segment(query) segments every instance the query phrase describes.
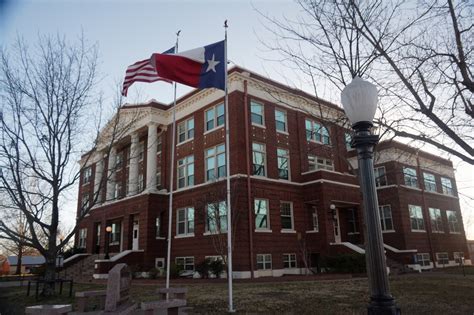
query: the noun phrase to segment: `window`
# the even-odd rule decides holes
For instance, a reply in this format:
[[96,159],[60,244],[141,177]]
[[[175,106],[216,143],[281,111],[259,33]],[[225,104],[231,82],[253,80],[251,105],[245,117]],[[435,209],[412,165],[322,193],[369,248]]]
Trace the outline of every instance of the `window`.
[[283,254],[283,264],[284,268],[296,268],[296,254],[292,253],[293,254]]
[[155,220],[155,225],[156,231],[155,236],[156,238],[160,238],[161,230],[161,218],[159,217],[158,216]]
[[85,193],[82,197],[81,204],[81,213],[85,211],[89,207],[90,197],[89,193]]
[[161,172],[159,171],[157,171],[156,176],[156,188],[159,189],[162,187],[161,182]]
[[138,176],[138,192],[142,192],[144,189],[144,177],[143,173],[140,173]]
[[194,120],[195,119],[191,118],[189,119],[184,121],[178,124],[178,143],[180,143],[190,139],[194,138]]
[[308,155],[308,157],[309,171],[313,171],[321,169],[329,170],[333,171],[334,169],[334,165],[332,160],[323,158],[316,156],[312,155]]
[[124,150],[124,155],[126,162],[126,167],[129,167],[130,165],[130,152],[131,148],[129,147]]
[[380,167],[378,167],[374,168],[374,175],[375,179],[376,187],[380,187],[388,185],[387,184],[387,179],[384,165]]
[[115,183],[114,188],[114,199],[117,199],[123,197],[121,196],[122,192],[122,186],[121,182],[117,182],[119,183]]
[[225,146],[226,145],[222,144],[208,149],[205,152],[206,181],[211,181],[226,176],[226,163],[225,150]]
[[85,167],[83,171],[83,184],[85,184],[90,183],[92,176],[92,168],[90,167]]
[[194,157],[195,156],[191,155],[179,160],[178,161],[178,168],[177,170],[178,174],[177,178],[178,182],[178,188],[188,187],[189,186],[193,186],[194,184]]
[[271,270],[272,268],[272,259],[271,254],[257,254],[257,269],[260,270]]
[[448,221],[449,228],[449,232],[452,233],[460,233],[460,227],[458,219],[456,213],[456,211],[453,211],[447,210],[446,213]]
[[329,132],[327,128],[321,124],[308,119],[306,119],[305,122],[306,133],[306,137],[308,141],[314,141],[320,143],[326,144],[330,144]]
[[391,209],[390,205],[381,205],[383,206],[379,206],[380,217],[381,221],[381,225],[382,231],[393,231],[394,229],[392,216]]
[[162,136],[160,136],[162,135],[158,136],[156,142],[157,140],[157,154],[160,154],[162,150]]
[[423,209],[419,206],[413,205],[409,205],[409,209],[411,225],[411,230],[414,231],[425,231],[422,210]]
[[227,209],[225,201],[216,202],[212,203],[206,205],[206,232],[215,233],[222,233],[227,231]]
[[252,124],[255,124],[264,126],[265,125],[264,120],[264,108],[262,104],[257,103],[253,101],[251,101],[251,120]]
[[141,162],[144,160],[144,156],[145,146],[144,141],[141,141],[138,145],[137,152],[138,150],[138,161]]
[[118,223],[116,222],[111,224],[112,229],[110,237],[110,244],[118,244],[120,243],[121,233],[121,223]]
[[78,247],[79,248],[86,248],[87,229],[88,228],[84,228],[79,230]]
[[357,224],[357,214],[356,210],[352,208],[353,209],[348,209],[348,234],[353,234],[358,233]]
[[281,200],[280,205],[281,225],[283,230],[293,230],[293,206],[291,202],[282,201]]
[[285,149],[281,149],[279,148],[278,147],[277,152],[278,173],[279,178],[288,180],[289,178],[289,151]]
[[418,187],[417,174],[415,169],[407,167],[404,167],[403,170],[405,185],[407,186],[414,187]]
[[435,177],[434,175],[429,173],[423,172],[424,184],[425,190],[428,191],[436,192],[437,190]]
[[267,230],[269,229],[268,210],[268,201],[265,199],[256,199],[254,200],[255,222],[255,226],[257,230]]
[[417,263],[421,265],[422,266],[430,266],[430,257],[429,253],[419,253],[417,254],[416,255],[416,259]]
[[253,174],[256,175],[262,176],[266,176],[266,172],[265,168],[266,160],[265,145],[263,144],[253,142],[252,145],[252,152],[253,158],[252,156],[253,166]]
[[190,207],[185,207],[187,208],[182,208],[177,210],[177,235],[194,235],[194,208]]
[[459,264],[463,263],[464,253],[462,252],[454,252],[453,254],[455,263]]
[[176,266],[179,266],[181,270],[192,271],[194,271],[194,257],[176,257],[175,260]]
[[440,209],[433,208],[429,208],[430,219],[432,232],[437,233],[444,232],[443,229],[443,227],[441,213]]
[[346,137],[344,138],[345,142],[346,150],[351,150],[353,149],[351,144],[352,142],[352,134],[346,132],[344,136]]
[[204,130],[208,131],[213,129],[219,126],[224,125],[225,120],[224,109],[224,104],[220,104],[211,108],[205,112],[206,125],[206,129]]
[[115,166],[118,170],[122,168],[123,164],[124,153],[123,151],[119,153],[116,156]]
[[450,195],[454,195],[454,191],[452,186],[452,182],[451,179],[443,177],[441,177],[441,182],[443,194]]
[[276,130],[282,132],[287,132],[287,115],[286,111],[275,109],[275,118]]
[[448,253],[444,252],[442,253],[436,253],[436,259],[438,264],[443,265],[447,265],[449,264],[449,260]]
[[313,227],[313,231],[319,231],[319,226],[318,215],[316,207],[313,207],[312,220]]

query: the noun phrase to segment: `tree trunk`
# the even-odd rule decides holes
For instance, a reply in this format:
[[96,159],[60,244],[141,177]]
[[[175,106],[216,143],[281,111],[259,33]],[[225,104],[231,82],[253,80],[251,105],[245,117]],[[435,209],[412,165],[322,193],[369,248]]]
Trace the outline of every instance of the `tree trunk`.
[[56,279],[56,263],[55,258],[56,257],[53,256],[49,257],[45,257],[46,260],[45,265],[44,279],[45,281],[43,288],[42,295],[45,296],[51,296],[55,294],[55,284],[54,280]]
[[21,246],[19,246],[19,250],[17,258],[17,264],[15,274],[20,275],[21,275],[22,259],[23,251],[23,247]]

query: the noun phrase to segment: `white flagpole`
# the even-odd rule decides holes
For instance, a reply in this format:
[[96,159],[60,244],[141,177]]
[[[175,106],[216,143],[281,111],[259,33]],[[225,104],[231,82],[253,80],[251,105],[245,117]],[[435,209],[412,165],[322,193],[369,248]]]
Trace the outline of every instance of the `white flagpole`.
[[[172,230],[172,225],[173,203],[173,186],[174,182],[175,148],[176,119],[176,98],[177,84],[178,83],[174,82],[174,94],[173,113],[172,136],[171,158],[170,167],[169,203],[168,220],[168,233],[167,254],[167,258],[166,271],[167,269],[166,278],[166,288],[169,289],[170,279],[171,248]],[[179,37],[181,30],[176,33],[175,54],[178,52],[178,43]]]
[[225,80],[225,119],[226,153],[226,187],[227,195],[226,199],[227,203],[227,246],[228,250],[227,257],[227,261],[228,269],[227,273],[228,283],[228,311],[232,313],[235,312],[233,305],[233,287],[232,282],[233,282],[232,259],[232,223],[231,200],[230,177],[230,142],[229,113],[228,96],[228,92],[227,51],[227,32],[228,24],[227,26],[227,19],[224,24],[225,30],[224,52]]

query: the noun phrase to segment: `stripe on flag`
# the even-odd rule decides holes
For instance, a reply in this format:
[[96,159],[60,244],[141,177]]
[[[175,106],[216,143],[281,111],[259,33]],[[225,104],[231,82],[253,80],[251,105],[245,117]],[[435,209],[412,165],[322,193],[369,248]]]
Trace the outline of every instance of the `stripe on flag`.
[[[142,82],[149,83],[159,81],[164,81],[170,83],[173,81],[158,76],[156,71],[150,62],[150,58],[148,59],[139,61],[131,65],[127,68],[125,78],[123,84],[122,95],[127,96],[128,89],[133,83],[138,82]],[[170,53],[174,53],[174,47],[164,52],[164,54]]]

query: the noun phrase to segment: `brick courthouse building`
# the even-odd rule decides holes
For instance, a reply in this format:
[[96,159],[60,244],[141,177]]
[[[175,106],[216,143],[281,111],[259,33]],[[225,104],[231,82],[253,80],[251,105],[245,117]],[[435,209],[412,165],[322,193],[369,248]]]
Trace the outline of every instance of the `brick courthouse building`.
[[[344,113],[338,106],[237,67],[229,70],[230,162],[234,241],[233,267],[236,278],[271,276],[303,273],[306,266],[316,267],[322,256],[344,253],[364,252],[363,219],[355,153],[348,145],[350,131],[344,127]],[[76,239],[76,246],[82,248],[95,259],[95,276],[100,277],[117,261],[140,265],[146,270],[163,265],[166,259],[171,148],[172,107],[152,101],[146,104],[121,107],[120,119],[133,119],[127,132],[114,142],[109,154],[104,144],[81,159],[83,169],[79,191],[78,216],[82,207],[98,195],[98,201],[81,223]],[[463,256],[469,259],[452,162],[396,142],[382,142],[377,147],[375,166],[385,248],[390,262],[407,265],[416,269],[455,264]],[[223,252],[216,245],[225,235],[226,221],[225,210],[225,141],[223,92],[213,89],[193,91],[177,100],[176,115],[177,123],[172,225],[171,256],[173,262],[191,271],[206,257],[219,255]],[[220,216],[217,224],[211,220],[210,205],[218,203]],[[111,259],[103,259],[106,249],[111,253]],[[101,132],[110,134],[110,125]],[[112,232],[105,232],[110,225]]]

